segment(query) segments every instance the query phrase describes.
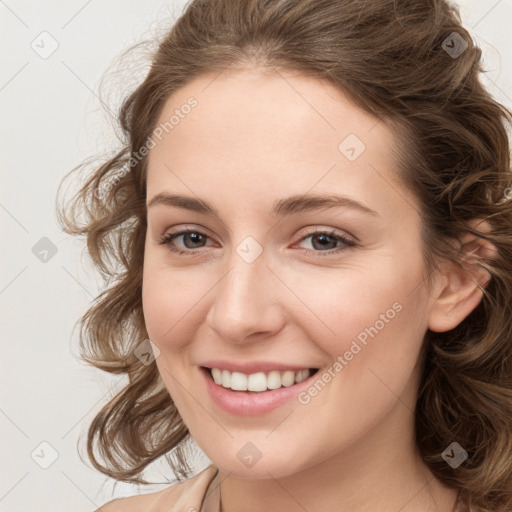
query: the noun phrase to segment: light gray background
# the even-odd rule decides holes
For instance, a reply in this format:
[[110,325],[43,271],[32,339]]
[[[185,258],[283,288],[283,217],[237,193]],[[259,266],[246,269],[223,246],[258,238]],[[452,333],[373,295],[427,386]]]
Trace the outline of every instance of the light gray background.
[[[1,260],[0,297],[2,340],[0,383],[0,437],[1,441],[0,512],[90,512],[112,498],[160,489],[161,485],[141,488],[120,483],[113,490],[113,481],[104,477],[80,459],[77,448],[79,436],[83,441],[88,424],[103,403],[122,382],[76,361],[78,332],[73,326],[98,291],[100,283],[91,271],[87,258],[82,257],[83,244],[60,231],[54,209],[56,188],[64,174],[90,156],[109,150],[114,140],[113,131],[98,99],[100,80],[122,51],[139,41],[153,38],[167,28],[179,14],[185,2],[181,0],[111,1],[85,0],[32,2],[25,0],[0,0],[0,43],[2,49],[0,75],[1,135],[0,165],[2,185],[0,191]],[[463,20],[483,50],[487,72],[485,82],[494,96],[512,109],[512,69],[511,40],[512,0],[461,0]],[[106,99],[115,112],[121,97],[144,75],[147,61],[139,57],[132,71],[109,75]],[[31,248],[43,237],[49,238],[58,250],[54,256],[42,263],[33,253]],[[173,475],[158,463],[152,472],[161,483]],[[200,451],[196,458],[196,472],[205,467],[209,460]],[[46,59],[44,53],[57,43],[57,50]],[[53,461],[54,449],[58,456],[46,470],[40,467]]]

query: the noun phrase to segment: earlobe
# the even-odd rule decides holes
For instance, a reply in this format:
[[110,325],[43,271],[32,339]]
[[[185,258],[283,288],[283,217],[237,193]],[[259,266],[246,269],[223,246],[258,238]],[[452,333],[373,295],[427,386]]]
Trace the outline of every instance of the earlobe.
[[[435,332],[443,332],[453,329],[463,321],[479,304],[483,296],[483,290],[489,283],[491,276],[488,271],[479,266],[480,263],[494,259],[497,254],[497,249],[491,242],[467,233],[463,238],[460,245],[461,257],[460,263],[446,262],[442,268],[440,285],[430,310],[428,328]],[[485,221],[474,220],[469,226],[485,235],[491,232],[490,225]]]

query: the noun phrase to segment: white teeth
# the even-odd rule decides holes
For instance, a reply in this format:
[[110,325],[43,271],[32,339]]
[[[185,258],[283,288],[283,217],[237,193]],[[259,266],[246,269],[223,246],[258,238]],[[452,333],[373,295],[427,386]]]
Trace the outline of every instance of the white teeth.
[[212,376],[216,384],[221,385],[222,383],[222,376],[223,372],[220,369],[216,368],[212,368],[211,371]]
[[247,389],[251,391],[265,391],[267,388],[267,378],[263,372],[259,372],[254,374],[250,374],[247,378]]
[[231,379],[231,374],[229,371],[225,370],[223,370],[222,373],[222,380],[221,384],[225,387],[230,387]]
[[295,372],[293,371],[285,371],[281,377],[282,385],[287,387],[293,385],[295,382]]
[[232,372],[231,375],[231,382],[230,387],[234,390],[243,391],[247,390],[247,375],[239,372]]
[[215,368],[211,368],[211,374],[215,383],[229,389],[240,391],[262,392],[271,389],[277,389],[283,386],[288,387],[296,383],[302,382],[310,376],[310,370],[306,369],[295,371],[289,370],[282,372],[273,370],[267,373],[259,372],[249,375],[239,372],[232,372]]
[[279,371],[270,371],[266,378],[268,380],[267,381],[266,385],[268,389],[277,389],[281,387],[281,375]]

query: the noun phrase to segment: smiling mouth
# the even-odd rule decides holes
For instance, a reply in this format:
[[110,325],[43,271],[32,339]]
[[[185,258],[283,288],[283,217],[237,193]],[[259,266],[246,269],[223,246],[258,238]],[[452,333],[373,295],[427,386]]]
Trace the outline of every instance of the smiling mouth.
[[266,372],[258,372],[250,374],[246,374],[241,372],[233,372],[218,368],[200,367],[217,385],[229,390],[250,393],[260,393],[279,389],[283,387],[290,387],[307,379],[318,372],[318,368],[313,368],[297,370],[290,370],[280,371],[274,370]]

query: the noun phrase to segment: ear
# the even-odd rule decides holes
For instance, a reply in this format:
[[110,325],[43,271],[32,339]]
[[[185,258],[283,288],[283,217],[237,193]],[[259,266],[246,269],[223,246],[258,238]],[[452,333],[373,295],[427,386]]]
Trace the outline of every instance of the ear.
[[[497,254],[497,250],[493,243],[466,232],[460,243],[460,250],[462,254],[460,265],[447,261],[442,263],[440,278],[432,296],[433,302],[430,310],[428,326],[430,330],[437,332],[443,332],[451,330],[461,323],[479,304],[483,296],[483,290],[487,285],[491,277],[489,273],[477,264],[483,260],[493,260]],[[470,228],[485,235],[491,233],[491,228],[487,221],[476,219],[467,224]]]

